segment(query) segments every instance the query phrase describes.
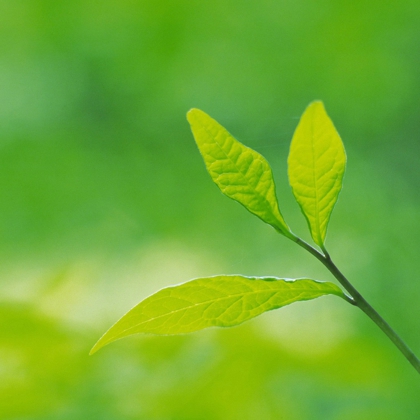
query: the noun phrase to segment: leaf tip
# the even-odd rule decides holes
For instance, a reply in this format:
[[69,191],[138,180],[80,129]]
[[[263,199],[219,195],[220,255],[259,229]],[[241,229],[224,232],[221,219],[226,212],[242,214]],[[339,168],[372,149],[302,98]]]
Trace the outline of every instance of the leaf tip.
[[305,112],[307,112],[309,110],[325,110],[325,108],[324,104],[322,100],[315,100],[311,102],[310,102],[308,106],[307,107]]
[[203,113],[203,111],[202,111],[197,108],[191,108],[187,113],[187,120],[191,125],[195,118],[193,117],[197,117],[200,113]]
[[89,356],[91,356],[95,353],[102,347],[101,340],[99,340],[92,348],[89,353]]
[[109,339],[109,338],[108,334],[109,330],[108,331],[104,333],[102,337],[98,340],[92,348],[89,353],[89,357],[90,356],[92,355],[111,342],[115,340],[113,338]]

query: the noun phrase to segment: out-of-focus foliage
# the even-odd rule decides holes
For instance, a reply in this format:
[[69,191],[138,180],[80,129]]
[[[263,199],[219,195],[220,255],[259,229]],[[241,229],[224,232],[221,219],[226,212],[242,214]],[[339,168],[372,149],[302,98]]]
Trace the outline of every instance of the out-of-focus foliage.
[[319,263],[221,195],[208,177],[185,120],[185,112],[193,106],[205,109],[245,143],[265,156],[273,168],[283,214],[293,230],[307,238],[306,227],[285,180],[288,146],[300,114],[311,100],[322,98],[346,146],[349,162],[341,195],[329,226],[328,243],[331,254],[349,278],[419,355],[420,349],[419,217],[420,91],[420,8],[417,1],[275,1],[243,2],[231,0],[205,2],[183,1],[1,1],[0,7],[0,419],[205,419],[321,419],[332,420],[418,418],[420,384],[418,376],[368,319],[352,307],[329,297],[268,314],[231,330],[209,330],[179,337],[135,337],[114,344],[91,358],[87,354],[101,332],[137,302],[160,287],[218,273],[241,273],[332,280]]

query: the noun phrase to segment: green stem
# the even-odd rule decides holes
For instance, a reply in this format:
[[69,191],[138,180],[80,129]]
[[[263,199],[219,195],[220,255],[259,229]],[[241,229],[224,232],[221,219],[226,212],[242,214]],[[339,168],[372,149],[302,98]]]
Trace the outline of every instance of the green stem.
[[361,309],[372,321],[376,323],[406,358],[416,370],[420,374],[420,361],[416,356],[400,337],[367,301],[363,297],[341,272],[333,262],[325,248],[322,248],[323,254],[301,239],[295,236],[292,240],[316,257],[334,276],[346,290],[350,295],[352,299],[346,299],[351,303]]

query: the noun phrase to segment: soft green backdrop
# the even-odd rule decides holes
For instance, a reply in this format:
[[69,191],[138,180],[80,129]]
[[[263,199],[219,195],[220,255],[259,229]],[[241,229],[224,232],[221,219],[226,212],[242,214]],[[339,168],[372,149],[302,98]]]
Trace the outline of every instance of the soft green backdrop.
[[326,245],[343,271],[416,352],[420,355],[420,169],[420,6],[418,0],[381,1],[315,0],[205,1],[183,0],[120,0],[94,1],[0,0],[0,420],[94,419],[115,420],[191,420],[320,419],[324,420],[419,419],[420,407],[420,377],[372,322],[354,308],[331,296],[277,310],[234,329],[205,331],[178,337],[136,336],[114,343],[90,358],[87,353],[105,329],[141,299],[162,287],[200,276],[238,273],[333,280],[316,260],[221,194],[207,175],[184,116],[190,107],[202,108],[228,128],[241,141],[261,152],[273,166],[283,213],[295,232],[309,239],[307,228],[287,184],[286,165],[289,143],[301,113],[310,101],[322,98],[346,145],[349,160],[342,193],[332,217]]

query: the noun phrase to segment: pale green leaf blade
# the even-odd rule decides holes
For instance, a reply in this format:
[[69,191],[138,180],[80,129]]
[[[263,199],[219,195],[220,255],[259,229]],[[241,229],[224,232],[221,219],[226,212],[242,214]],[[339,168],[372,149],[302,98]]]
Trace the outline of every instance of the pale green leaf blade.
[[249,211],[265,222],[271,225],[278,231],[290,237],[290,230],[283,218],[279,209],[271,167],[264,157],[255,151],[245,146],[234,138],[229,132],[216,121],[199,109],[191,109],[187,115],[196,143],[203,158],[208,171],[213,180],[225,195],[241,204]]
[[341,289],[333,283],[323,282],[307,279],[290,280],[274,278],[261,278],[233,275],[231,276],[217,276],[192,280],[183,284],[163,289],[142,301],[119,320],[104,334],[91,350],[91,354],[113,341],[137,333],[170,334],[180,334],[192,332],[213,326],[226,327],[234,326],[268,311],[282,307],[297,301],[304,301],[331,294],[345,298]]
[[309,105],[302,116],[293,136],[288,161],[288,170],[289,180],[294,195],[302,210],[308,222],[312,237],[316,244],[323,248],[330,216],[342,187],[342,181],[346,164],[346,156],[344,146],[338,133],[326,112],[323,103],[318,100]]

